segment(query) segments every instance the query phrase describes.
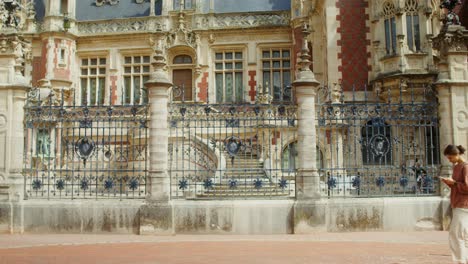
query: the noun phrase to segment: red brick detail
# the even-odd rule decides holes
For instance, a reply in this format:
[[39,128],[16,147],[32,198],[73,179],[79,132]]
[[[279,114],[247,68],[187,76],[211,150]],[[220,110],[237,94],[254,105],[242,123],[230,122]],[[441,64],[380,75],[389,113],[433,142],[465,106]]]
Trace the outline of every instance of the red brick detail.
[[32,85],[33,87],[37,87],[38,83],[38,81],[44,78],[45,78],[45,74],[46,70],[45,64],[43,62],[42,57],[33,57],[32,64]]
[[248,84],[250,88],[249,95],[252,102],[255,101],[256,93],[256,91],[257,81],[255,80],[256,76],[256,71],[248,71],[249,79],[249,80]]
[[198,83],[197,86],[199,89],[198,98],[200,101],[207,102],[208,100],[208,77],[209,73],[204,71],[201,82]]
[[338,68],[338,71],[342,73],[342,84],[344,90],[352,90],[354,85],[356,89],[363,89],[368,82],[368,76],[371,66],[367,63],[370,56],[369,50],[370,42],[366,35],[370,30],[370,28],[366,26],[366,21],[369,21],[369,16],[365,13],[368,6],[367,0],[337,0],[336,6],[339,10],[339,15],[335,18],[340,22],[341,26],[336,30],[341,35],[341,39],[336,44],[341,47],[341,51],[338,55],[338,58],[341,59],[341,64]]
[[110,76],[110,80],[111,84],[110,89],[112,93],[111,96],[111,105],[115,105],[117,102],[117,83],[118,77],[116,76]]
[[60,45],[62,41],[61,39],[55,39],[54,48],[52,52],[54,52],[53,60],[54,66],[54,78],[68,80],[72,79],[71,78],[70,64],[71,60],[71,43],[70,41],[66,41],[66,48],[68,49],[68,53],[67,64],[65,67],[59,67],[58,62],[58,56]]
[[275,132],[274,133],[274,134],[272,138],[272,145],[276,145],[277,141],[280,137],[281,136],[281,132],[277,131]]
[[468,28],[468,0],[462,0],[462,5],[458,6],[458,10],[456,10],[460,18],[461,23],[464,27]]

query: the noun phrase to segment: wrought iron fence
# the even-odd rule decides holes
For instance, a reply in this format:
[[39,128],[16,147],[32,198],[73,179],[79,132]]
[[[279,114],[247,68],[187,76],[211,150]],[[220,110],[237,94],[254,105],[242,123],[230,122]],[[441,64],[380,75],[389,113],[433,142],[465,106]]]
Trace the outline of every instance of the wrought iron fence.
[[429,85],[410,86],[402,85],[384,91],[353,90],[343,93],[339,87],[330,88],[324,87],[320,89],[317,113],[318,127],[318,138],[320,154],[324,157],[319,171],[322,192],[330,197],[341,197],[354,196],[358,197],[436,195],[439,189],[439,183],[435,178],[438,174],[440,165],[439,140],[438,104],[434,89]]
[[148,149],[148,131],[147,127],[148,111],[147,105],[86,105],[76,105],[77,100],[64,98],[64,93],[59,94],[49,89],[34,89],[29,92],[25,112],[25,149],[24,162],[25,192],[27,198],[66,199],[104,199],[108,198],[119,199],[144,198],[146,194]]
[[169,145],[169,172],[171,180],[171,196],[175,199],[181,198],[190,199],[230,198],[242,199],[255,198],[282,198],[295,196],[295,157],[296,153],[291,147],[291,143],[295,142],[297,110],[295,106],[289,103],[269,104],[195,104],[181,102],[170,104],[169,109],[170,116],[169,121],[170,134]]

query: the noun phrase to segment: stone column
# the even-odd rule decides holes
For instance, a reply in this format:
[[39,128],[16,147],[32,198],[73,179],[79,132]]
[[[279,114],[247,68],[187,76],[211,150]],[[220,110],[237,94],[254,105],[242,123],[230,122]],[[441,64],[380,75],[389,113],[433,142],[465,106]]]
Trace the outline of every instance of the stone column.
[[170,196],[170,186],[169,177],[167,173],[168,165],[167,159],[169,130],[168,129],[168,111],[169,89],[172,85],[168,78],[167,72],[163,69],[166,64],[162,51],[158,49],[155,53],[153,65],[154,71],[151,75],[151,79],[144,84],[148,90],[150,107],[150,137],[149,141],[150,163],[150,186],[148,199],[159,201],[168,201]]
[[315,117],[316,89],[320,84],[315,78],[314,74],[310,69],[311,62],[307,43],[307,36],[310,34],[305,24],[302,31],[304,35],[301,54],[298,59],[299,69],[296,80],[293,83],[298,106],[298,157],[299,161],[298,168],[298,173],[296,179],[296,195],[298,199],[311,198],[316,198],[320,197],[320,181],[316,166],[316,128]]
[[169,135],[168,122],[168,111],[169,89],[172,85],[168,78],[168,74],[164,69],[166,62],[162,51],[159,44],[155,51],[153,66],[154,70],[151,75],[150,80],[145,83],[145,87],[148,89],[150,109],[149,146],[149,155],[150,161],[147,196],[146,205],[141,208],[140,213],[140,234],[172,234],[172,208],[169,203],[170,197],[170,179],[168,173],[168,139]]
[[18,205],[24,197],[24,178],[22,174],[24,156],[24,129],[23,125],[24,117],[24,108],[26,97],[26,92],[29,87],[28,83],[23,75],[23,65],[28,52],[27,50],[30,45],[18,34],[13,30],[8,33],[0,32],[0,150],[0,195],[0,232],[17,232],[19,227],[15,225],[21,222],[16,220],[13,213],[18,209]]
[[[436,85],[439,101],[439,116],[440,122],[439,127],[440,131],[441,169],[440,176],[446,177],[450,177],[452,173],[452,166],[443,155],[444,148],[449,144],[468,146],[468,100],[465,98],[468,93],[468,30],[461,26],[457,25],[445,25],[439,35],[433,39],[434,46],[440,53],[440,60],[438,65],[439,73]],[[445,212],[450,205],[448,200],[449,190],[444,184],[441,184],[441,196],[444,197],[441,217],[444,229],[448,228],[450,215]]]
[[[467,61],[468,55],[468,30],[461,26],[455,25],[451,25],[445,27],[438,36],[434,38],[434,47],[440,52],[439,73],[436,85],[439,98],[440,132],[440,146],[441,152],[449,144],[468,146],[468,102],[465,95],[468,94],[468,65]],[[451,173],[451,166],[441,153],[442,166],[442,176],[449,176]]]

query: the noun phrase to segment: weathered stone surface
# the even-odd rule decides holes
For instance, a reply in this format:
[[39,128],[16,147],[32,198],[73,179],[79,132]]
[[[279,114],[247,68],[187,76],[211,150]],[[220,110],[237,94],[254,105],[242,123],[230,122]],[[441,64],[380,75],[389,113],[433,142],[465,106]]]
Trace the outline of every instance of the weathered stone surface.
[[119,204],[100,201],[100,202],[91,201],[73,202],[28,202],[22,204],[19,210],[14,213],[20,215],[23,222],[22,230],[27,233],[105,233],[109,232],[116,233],[138,233],[139,221],[139,209],[142,202],[137,202],[133,203],[129,202]]
[[154,203],[149,203],[144,205],[140,208],[139,223],[139,234],[144,235],[150,234],[157,235],[168,235],[173,234],[173,220],[172,216],[173,214],[171,205],[166,203],[160,203],[162,204]]
[[177,201],[172,203],[174,207],[174,227],[176,233],[232,234],[285,234],[294,232],[292,226],[293,220],[293,201]]
[[11,222],[11,204],[9,203],[0,203],[0,233],[8,233],[10,232]]
[[297,234],[310,233],[320,231],[325,231],[327,222],[326,218],[327,210],[327,200],[303,200],[295,203],[294,209],[294,233]]

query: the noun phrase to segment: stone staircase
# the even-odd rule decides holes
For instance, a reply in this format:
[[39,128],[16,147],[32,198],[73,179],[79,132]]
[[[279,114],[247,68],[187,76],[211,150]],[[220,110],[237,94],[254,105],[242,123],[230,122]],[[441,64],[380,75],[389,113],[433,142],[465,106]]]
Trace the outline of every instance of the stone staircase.
[[[278,186],[278,183],[272,182],[266,174],[262,163],[256,155],[242,153],[236,156],[233,161],[227,153],[223,153],[226,159],[226,169],[221,179],[217,179],[212,189],[206,190],[202,193],[198,195],[198,198],[222,197],[231,198],[239,197],[243,198],[268,197],[282,197],[290,195],[288,188],[283,189]],[[236,188],[230,188],[230,182],[234,180],[236,181]],[[256,188],[255,182],[261,180],[262,188]]]

